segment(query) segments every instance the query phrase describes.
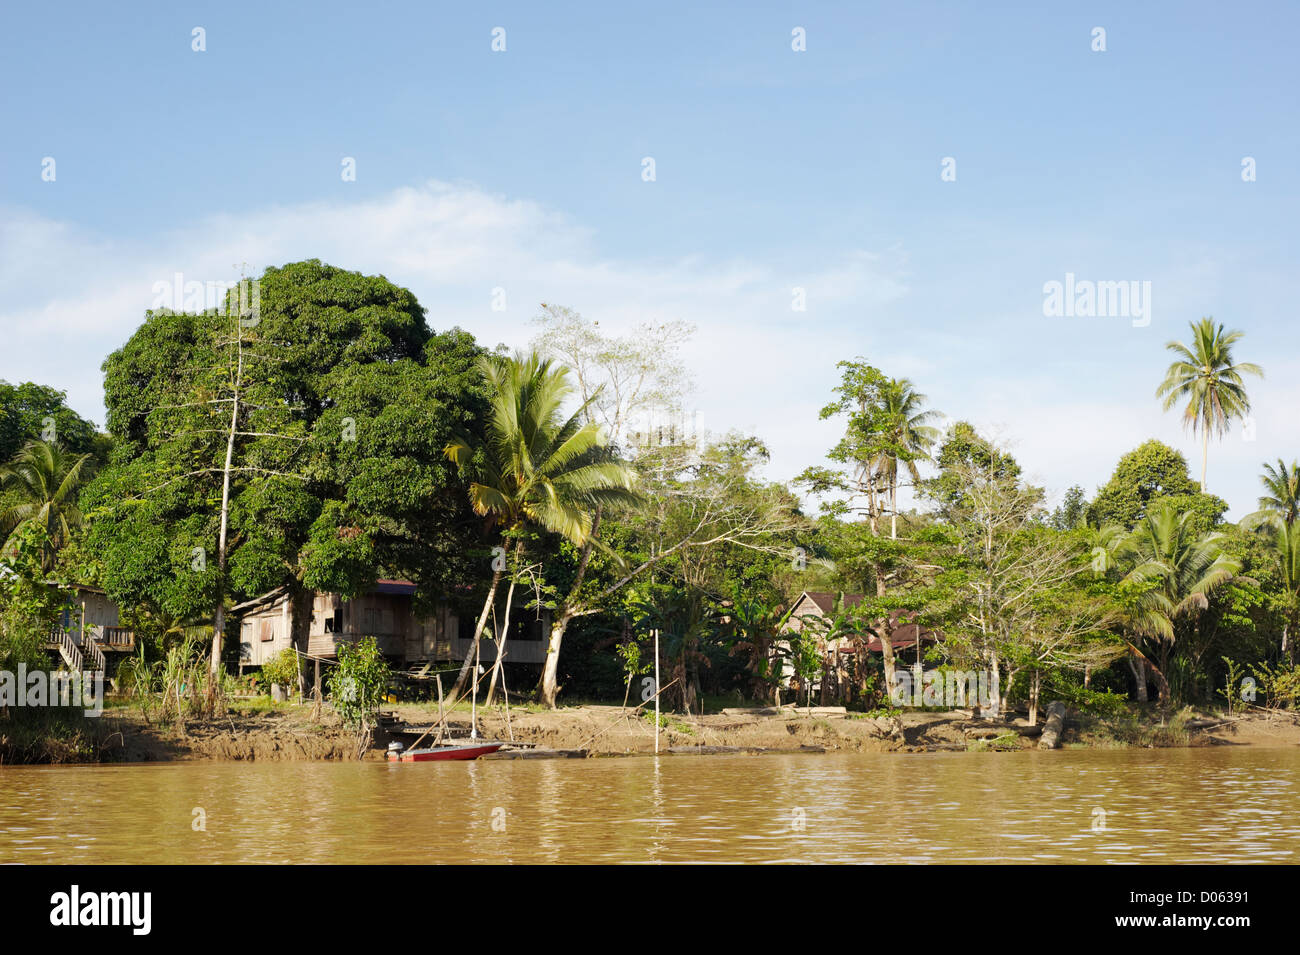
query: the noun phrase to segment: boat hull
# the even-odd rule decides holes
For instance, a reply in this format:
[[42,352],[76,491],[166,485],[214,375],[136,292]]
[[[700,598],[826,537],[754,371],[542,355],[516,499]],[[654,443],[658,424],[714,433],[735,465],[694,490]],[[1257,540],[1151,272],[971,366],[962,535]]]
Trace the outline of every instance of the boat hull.
[[388,759],[393,762],[410,762],[464,760],[472,760],[499,750],[503,743],[489,743],[487,744],[442,746],[389,754]]

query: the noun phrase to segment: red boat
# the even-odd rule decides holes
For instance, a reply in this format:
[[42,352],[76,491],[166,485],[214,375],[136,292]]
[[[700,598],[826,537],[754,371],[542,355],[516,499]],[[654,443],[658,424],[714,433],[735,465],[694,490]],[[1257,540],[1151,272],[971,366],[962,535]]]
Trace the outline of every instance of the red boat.
[[455,760],[471,760],[498,751],[505,743],[482,743],[459,745],[446,745],[414,750],[388,753],[388,761],[409,762]]

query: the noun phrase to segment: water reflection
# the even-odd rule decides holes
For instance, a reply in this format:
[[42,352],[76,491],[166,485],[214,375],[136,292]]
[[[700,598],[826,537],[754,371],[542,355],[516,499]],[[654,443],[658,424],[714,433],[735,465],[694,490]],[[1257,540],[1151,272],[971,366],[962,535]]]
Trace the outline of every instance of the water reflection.
[[134,766],[6,768],[0,771],[0,862],[262,863],[597,862],[1300,862],[1300,751],[1280,748],[991,754],[729,756],[418,764],[186,763]]

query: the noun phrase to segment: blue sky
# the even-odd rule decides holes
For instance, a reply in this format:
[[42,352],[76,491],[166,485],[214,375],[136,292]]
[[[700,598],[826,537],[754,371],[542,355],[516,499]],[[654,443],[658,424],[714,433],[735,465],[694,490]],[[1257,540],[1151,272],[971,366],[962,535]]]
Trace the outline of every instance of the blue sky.
[[[0,332],[0,378],[58,384],[80,411],[102,423],[99,362],[136,327],[159,279],[232,279],[236,262],[260,268],[310,256],[388,277],[417,293],[435,329],[461,324],[489,343],[526,344],[538,301],[564,303],[616,330],[646,319],[685,318],[700,330],[688,353],[705,427],[754,429],[773,446],[772,477],[794,475],[835,441],[835,425],[816,421],[839,359],[862,355],[892,374],[910,376],[939,410],[999,433],[1035,478],[1057,493],[1076,481],[1092,492],[1124,452],[1152,435],[1181,447],[1198,470],[1199,446],[1152,397],[1167,360],[1162,344],[1204,314],[1246,331],[1238,356],[1264,364],[1269,378],[1256,386],[1253,440],[1236,431],[1211,448],[1210,484],[1240,516],[1253,507],[1260,461],[1300,455],[1292,274],[1297,260],[1297,8],[1280,4],[1245,12],[1226,4],[715,4],[316,4],[305,6],[230,3],[156,4],[6,7],[0,14]],[[1136,328],[1127,317],[1045,318],[1042,286],[1070,272],[1084,280],[1152,282],[1151,324]],[[807,289],[807,312],[790,310],[793,287]],[[356,158],[356,182],[341,181],[342,157]],[[494,287],[507,289],[507,311],[490,310]],[[1242,157],[1254,157],[1258,180],[1242,182]],[[792,28],[806,30],[807,51],[791,50]],[[206,52],[191,50],[192,28],[206,30]],[[943,157],[956,160],[956,181],[940,179]],[[506,51],[493,53],[491,31],[506,29]],[[43,158],[56,159],[56,181],[41,180]],[[1106,51],[1093,52],[1093,28],[1106,29]],[[640,177],[645,156],[655,158],[656,181]]]

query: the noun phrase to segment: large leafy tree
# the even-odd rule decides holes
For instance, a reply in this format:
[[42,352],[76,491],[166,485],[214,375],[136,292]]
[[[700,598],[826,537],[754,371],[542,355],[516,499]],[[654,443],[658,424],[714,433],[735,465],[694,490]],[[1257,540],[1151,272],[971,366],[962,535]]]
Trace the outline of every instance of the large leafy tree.
[[93,423],[83,418],[67,406],[65,393],[53,388],[29,382],[14,385],[0,380],[0,462],[10,461],[27,441],[34,440],[57,441],[64,448],[73,453],[101,452],[103,448]]
[[[598,508],[636,502],[632,470],[605,444],[599,426],[585,419],[585,405],[570,415],[564,408],[574,390],[567,370],[534,353],[511,358],[485,357],[478,365],[488,387],[490,407],[482,437],[461,436],[447,443],[446,455],[455,462],[469,482],[469,499],[473,510],[507,535],[515,535],[527,525],[539,526],[582,548],[591,538]],[[494,562],[490,588],[474,633],[474,650],[467,654],[453,691],[462,695],[468,683],[479,642],[505,568],[502,562]],[[516,538],[516,559],[520,539]]]
[[1208,458],[1208,445],[1210,434],[1223,435],[1233,419],[1243,418],[1251,411],[1243,375],[1263,376],[1263,370],[1257,364],[1236,362],[1231,350],[1244,334],[1238,330],[1225,331],[1223,324],[1216,325],[1211,318],[1204,318],[1189,325],[1193,333],[1190,346],[1172,340],[1165,347],[1178,357],[1169,366],[1155,394],[1163,400],[1163,409],[1167,411],[1180,402],[1185,402],[1182,418],[1185,426],[1194,433],[1200,433],[1202,440],[1202,463],[1200,489],[1205,492]]
[[17,545],[17,537],[24,527],[34,524],[43,529],[40,565],[47,572],[53,568],[59,549],[69,543],[83,521],[78,502],[80,486],[90,475],[91,453],[71,453],[56,443],[33,441],[27,443],[13,460],[0,467],[0,493],[5,503],[0,512],[0,540],[4,541],[2,552],[11,552]]
[[973,475],[981,481],[1015,482],[1021,477],[1021,467],[1012,455],[966,421],[956,421],[947,430],[934,460],[939,472],[924,483],[923,492],[935,505],[939,517],[948,520],[968,512],[974,503],[968,492]]
[[112,464],[89,488],[84,501],[103,584],[118,602],[185,618],[208,614],[222,593],[240,600],[279,586],[289,586],[295,601],[294,633],[304,635],[312,588],[356,597],[379,576],[410,576],[419,586],[422,600],[446,596],[464,579],[479,531],[455,469],[442,452],[455,433],[476,427],[486,405],[474,365],[482,351],[464,332],[433,333],[415,296],[385,279],[337,269],[313,260],[270,269],[260,279],[260,316],[246,330],[252,370],[235,436],[229,503],[229,549],[225,572],[210,558],[219,538],[222,466],[230,444],[219,387],[229,371],[230,322],[227,315],[154,313],[104,365],[109,430],[118,441]]
[[897,538],[897,493],[902,472],[910,475],[915,483],[919,481],[917,462],[927,459],[939,433],[929,422],[938,415],[923,408],[926,400],[907,379],[892,379],[860,358],[837,363],[842,378],[833,390],[835,398],[820,411],[820,418],[844,417],[845,435],[826,455],[841,468],[814,467],[807,469],[795,480],[819,496],[837,493],[845,496],[829,503],[829,509],[836,513],[858,512],[865,516],[874,533],[879,533],[879,520],[886,511],[891,514],[891,537]]
[[1205,532],[1218,523],[1228,508],[1227,502],[1218,497],[1201,493],[1195,481],[1189,476],[1186,458],[1181,453],[1157,440],[1151,439],[1121,457],[1110,479],[1101,487],[1087,511],[1088,523],[1097,528],[1115,525],[1131,530],[1141,522],[1149,511],[1162,504],[1168,504],[1178,511],[1194,511],[1198,531]]

